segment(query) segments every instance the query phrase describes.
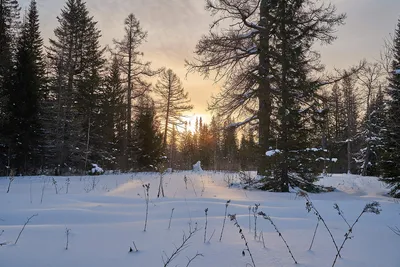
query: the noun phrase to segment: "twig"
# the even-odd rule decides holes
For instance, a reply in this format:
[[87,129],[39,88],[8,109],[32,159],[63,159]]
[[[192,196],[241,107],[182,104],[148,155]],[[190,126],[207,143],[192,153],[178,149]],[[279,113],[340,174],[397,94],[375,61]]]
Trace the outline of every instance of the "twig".
[[195,189],[194,184],[191,178],[190,180],[191,184],[196,197],[197,197],[197,193]]
[[32,180],[30,180],[30,202],[32,205]]
[[230,213],[228,216],[229,218],[230,216],[230,220],[234,222],[234,224],[239,230],[239,234],[241,235],[241,239],[244,240],[245,246],[247,248],[242,251],[242,255],[245,256],[245,251],[248,251],[250,257],[252,262],[253,267],[256,267],[253,256],[248,245],[247,239],[243,233],[243,231],[238,222],[236,218],[236,214],[231,215]]
[[149,195],[150,183],[142,185],[144,189],[145,195],[146,210],[145,219],[144,232],[146,232],[147,228],[148,213],[149,201]]
[[261,236],[264,249],[266,249],[265,240],[264,239],[263,232],[261,232]]
[[179,254],[189,246],[188,241],[189,243],[189,241],[199,229],[196,227],[193,231],[190,226],[188,235],[187,235],[184,233],[183,232],[182,242],[179,246],[175,246],[175,249],[169,257],[165,252],[166,251],[163,252],[165,256],[161,257],[163,258],[164,267],[167,267]]
[[226,221],[227,213],[227,209],[231,200],[228,200],[225,205],[225,212],[224,217],[223,224],[221,232],[219,241],[221,242],[222,240],[224,229]]
[[204,255],[197,252],[196,255],[191,258],[187,257],[188,261],[187,265],[186,266],[186,267],[190,267],[189,266],[193,260],[194,261],[197,257],[204,257]]
[[312,241],[313,242],[311,242],[309,250],[311,250],[313,245],[314,241],[317,231],[320,221],[319,217],[318,220],[313,236]]
[[[135,247],[135,252],[138,252],[138,250],[134,241],[132,241],[133,243],[134,249]],[[130,246],[130,251],[128,252],[133,252],[132,246],[131,248]]]
[[41,202],[40,202],[42,205],[44,194],[44,193],[46,185],[46,179],[44,179],[42,187],[41,198]]
[[69,236],[71,229],[66,228],[65,232],[66,234],[66,245],[65,250],[68,250],[69,242]]
[[[339,251],[339,249],[331,231],[330,230],[325,221],[310,199],[308,195],[305,191],[299,191],[297,194],[297,195],[305,198],[306,200],[306,208],[309,213],[312,209],[313,210],[318,219],[321,220],[324,226],[327,230],[337,251],[338,253]],[[339,252],[339,257],[341,257],[340,253]]]
[[173,216],[174,208],[172,208],[172,209],[169,222],[168,231],[170,229],[172,217]]
[[35,214],[33,215],[27,219],[27,220],[23,226],[20,232],[19,233],[19,234],[14,244],[15,245],[16,245],[22,233],[26,226],[30,221],[33,217],[38,216],[38,214]]
[[392,230],[395,234],[400,236],[400,229],[397,227],[392,227],[388,226],[390,230]]
[[69,191],[70,179],[70,178],[67,178],[66,183],[66,193],[67,195]]
[[347,240],[353,238],[349,235],[352,233],[354,227],[358,222],[361,217],[364,213],[373,213],[379,215],[381,210],[380,207],[380,203],[375,201],[365,205],[363,210],[354,222],[350,227],[348,231],[346,232],[345,237],[336,255],[333,263],[332,266],[333,267],[335,266],[336,262],[341,250],[343,249],[344,245]]
[[248,212],[249,216],[249,233],[251,233],[251,214],[250,216],[251,212],[251,206],[248,206],[248,208],[249,214]]
[[204,243],[206,243],[207,228],[208,220],[207,221],[208,215],[208,208],[206,208],[205,211],[205,216],[206,220],[205,221],[204,236]]
[[348,226],[348,227],[352,227],[350,225],[344,216],[343,212],[339,207],[337,203],[334,204],[334,209],[338,211],[338,213],[343,219]]
[[298,263],[294,257],[292,252],[288,244],[284,238],[282,234],[279,230],[276,225],[273,221],[270,216],[266,215],[265,213],[261,211],[257,214],[264,217],[263,218],[267,220],[272,224],[276,231],[279,235],[285,244],[291,256],[295,263],[295,264],[299,264]]
[[7,192],[8,194],[10,191],[11,183],[13,182],[15,178],[13,173],[12,171],[9,177],[9,182]]
[[257,215],[258,209],[260,205],[261,204],[255,204],[254,208],[253,206],[252,209],[252,210],[254,218],[254,238],[256,241],[257,237]]
[[212,238],[214,235],[216,230],[214,229],[212,234],[208,240],[207,243],[210,243]]

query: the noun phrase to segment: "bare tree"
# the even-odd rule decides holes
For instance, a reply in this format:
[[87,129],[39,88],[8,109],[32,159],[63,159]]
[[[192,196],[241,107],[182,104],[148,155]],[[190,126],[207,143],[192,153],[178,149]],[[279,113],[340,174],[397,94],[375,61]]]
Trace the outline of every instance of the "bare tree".
[[184,113],[193,109],[193,105],[190,104],[190,100],[188,97],[188,93],[184,91],[182,84],[178,76],[170,69],[160,72],[160,78],[155,87],[154,92],[159,96],[158,107],[159,111],[164,121],[163,147],[166,148],[167,143],[168,133],[173,130],[173,127],[178,126],[183,126],[184,122]]
[[122,72],[126,75],[126,92],[127,109],[126,113],[127,122],[126,120],[127,128],[124,139],[124,160],[123,167],[125,170],[128,166],[128,145],[131,141],[132,137],[132,101],[137,98],[143,95],[150,90],[150,83],[145,80],[145,77],[151,77],[157,74],[157,72],[150,69],[151,62],[142,62],[141,58],[144,54],[138,50],[140,46],[147,38],[147,32],[142,29],[139,21],[133,14],[129,14],[124,23],[124,29],[125,35],[123,39],[119,41],[118,40],[114,40],[116,47],[116,52],[123,60],[121,67]]

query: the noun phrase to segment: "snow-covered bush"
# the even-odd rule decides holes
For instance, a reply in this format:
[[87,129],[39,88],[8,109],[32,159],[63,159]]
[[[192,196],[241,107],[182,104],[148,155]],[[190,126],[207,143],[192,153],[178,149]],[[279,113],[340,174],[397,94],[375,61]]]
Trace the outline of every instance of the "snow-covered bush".
[[93,163],[92,165],[92,169],[89,171],[89,175],[99,175],[104,174],[104,170],[96,164]]

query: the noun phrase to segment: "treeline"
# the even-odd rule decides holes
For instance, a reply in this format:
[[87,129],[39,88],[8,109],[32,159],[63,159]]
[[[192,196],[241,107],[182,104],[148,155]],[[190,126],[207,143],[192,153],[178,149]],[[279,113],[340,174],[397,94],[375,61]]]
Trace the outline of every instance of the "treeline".
[[[324,75],[318,52],[313,49],[315,43],[332,44],[336,27],[344,23],[345,14],[337,14],[334,5],[315,4],[311,1],[251,1],[244,5],[234,2],[214,0],[206,2],[207,9],[217,14],[216,23],[230,14],[229,18],[236,22],[230,29],[222,30],[211,26],[211,34],[203,36],[196,47],[197,60],[186,63],[190,71],[197,71],[207,77],[216,73],[216,79],[224,81],[221,93],[213,97],[209,107],[216,115],[208,125],[199,118],[192,132],[183,115],[193,108],[178,76],[170,69],[154,69],[144,56],[140,49],[148,34],[133,14],[128,15],[123,24],[124,34],[108,47],[100,45],[101,32],[83,0],[67,0],[58,18],[58,24],[48,45],[44,47],[39,27],[39,17],[36,2],[32,0],[26,13],[20,18],[20,8],[16,0],[1,0],[0,5],[0,171],[4,174],[33,174],[53,172],[60,174],[86,172],[94,162],[106,169],[126,171],[137,170],[159,170],[161,165],[179,169],[191,169],[193,164],[200,160],[204,169],[247,170],[257,169],[266,190],[288,191],[290,186],[319,190],[313,183],[320,172],[343,172],[382,176],[383,180],[393,185],[392,194],[399,196],[400,128],[400,69],[400,23],[397,28],[394,40],[388,40],[379,62],[362,64],[347,71],[339,71],[333,75]],[[159,79],[155,85],[150,84],[149,79]]]
[[400,121],[399,117],[400,85],[400,23],[393,40],[387,42],[380,61],[375,63],[363,62],[346,70],[339,70],[329,74],[321,63],[320,54],[316,49],[318,44],[331,45],[336,38],[336,29],[345,22],[346,14],[338,13],[335,5],[326,2],[301,0],[295,1],[280,0],[272,1],[267,0],[239,2],[234,1],[206,0],[206,9],[216,18],[210,27],[210,32],[199,40],[195,50],[196,58],[188,63],[189,71],[197,72],[206,77],[212,76],[223,83],[221,92],[213,97],[210,108],[222,118],[236,117],[243,119],[235,126],[252,125],[256,127],[258,148],[257,157],[257,169],[262,189],[288,193],[291,187],[299,187],[306,190],[317,191],[326,190],[314,184],[321,172],[343,172],[382,176],[384,181],[390,183],[392,196],[400,196],[400,174],[398,165],[400,161]]
[[150,62],[145,62],[139,46],[145,41],[147,34],[133,14],[129,15],[122,26],[125,34],[120,40],[116,40],[112,49],[107,49],[100,44],[101,33],[94,18],[89,12],[84,1],[78,0],[68,0],[57,19],[58,24],[48,45],[44,47],[39,27],[39,14],[36,1],[31,1],[27,12],[20,18],[20,8],[16,0],[5,0],[0,2],[0,121],[1,125],[0,138],[0,166],[1,174],[35,174],[52,172],[56,174],[73,173],[85,171],[91,167],[91,163],[96,163],[107,169],[148,169],[158,164],[163,158],[162,136],[159,120],[156,113],[157,103],[150,95],[152,87],[146,78],[154,77],[164,70],[152,70]]
[[[209,124],[203,123],[201,117],[196,119],[195,125],[184,124],[184,130],[180,134],[176,129],[172,133],[172,137],[169,143],[167,156],[170,160],[170,166],[174,169],[192,169],[194,163],[201,161],[202,168],[208,170],[230,170],[234,171],[245,170],[256,170],[256,155],[257,151],[256,134],[254,127],[247,127],[240,132],[240,139],[238,136],[237,130],[233,127],[229,127],[232,123],[230,120],[222,122],[213,117]],[[193,132],[188,128],[194,128]]]
[[[223,131],[224,123],[213,120],[209,126],[199,121],[193,133],[186,128],[183,114],[193,108],[178,76],[170,69],[153,69],[139,49],[146,39],[147,33],[132,13],[123,22],[124,35],[110,46],[100,44],[101,32],[94,17],[90,15],[85,2],[81,0],[68,0],[57,19],[58,23],[53,36],[45,47],[39,25],[39,12],[35,1],[31,1],[26,13],[21,16],[21,8],[16,0],[5,0],[0,3],[0,147],[0,175],[53,173],[57,175],[88,172],[93,162],[105,169],[126,171],[139,170],[158,170],[160,164],[179,169],[190,168],[200,159],[204,168],[235,169],[255,167],[250,150],[255,148],[254,136],[249,134],[243,140],[240,149],[235,131]],[[158,80],[154,86],[149,82],[149,78]],[[244,160],[238,160],[241,154]]]

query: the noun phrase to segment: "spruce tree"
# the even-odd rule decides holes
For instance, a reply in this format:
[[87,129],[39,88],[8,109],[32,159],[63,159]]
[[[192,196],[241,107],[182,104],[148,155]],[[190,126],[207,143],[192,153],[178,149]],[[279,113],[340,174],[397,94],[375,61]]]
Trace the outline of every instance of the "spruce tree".
[[385,126],[385,120],[386,116],[385,112],[385,104],[383,92],[380,88],[374,98],[371,97],[371,102],[369,106],[369,113],[365,115],[363,123],[363,127],[362,136],[363,140],[362,149],[359,151],[357,160],[360,165],[360,173],[364,176],[380,176],[380,166],[382,155],[382,151],[384,138]]
[[387,119],[385,125],[385,139],[383,148],[384,152],[382,163],[383,178],[381,180],[387,183],[390,189],[390,195],[397,198],[400,198],[400,115],[400,75],[396,74],[395,70],[399,69],[400,63],[400,19],[398,22],[394,38],[394,56],[392,66],[393,73],[389,76],[389,85],[387,92],[390,98],[388,102]]
[[146,171],[152,171],[157,170],[157,165],[162,162],[163,158],[162,140],[162,136],[159,130],[159,123],[156,118],[156,114],[154,102],[149,96],[145,95],[139,99],[138,110],[133,126],[134,139],[134,148],[133,153],[135,158],[136,166],[135,166],[137,170]]
[[103,125],[103,144],[109,153],[108,157],[105,161],[105,166],[112,169],[119,169],[123,160],[122,156],[124,149],[123,144],[124,140],[126,115],[125,90],[123,84],[121,59],[116,55],[114,55],[111,60],[109,68],[106,75],[104,88],[102,93],[101,110]]
[[101,82],[100,76],[104,61],[102,56],[103,52],[99,44],[100,33],[93,18],[89,14],[85,2],[81,0],[68,0],[58,19],[59,25],[54,31],[55,38],[51,39],[48,53],[53,73],[51,73],[51,87],[52,101],[54,113],[52,127],[48,147],[53,149],[54,164],[59,168],[72,170],[72,166],[81,170],[88,166],[88,160],[100,160],[98,150],[101,144],[97,141],[101,139],[101,130],[96,127],[100,125],[101,119],[98,108],[100,97],[99,89]]
[[[18,33],[19,13],[20,10],[18,1],[14,0],[0,0],[0,129],[6,129],[6,125],[9,115],[7,111],[8,96],[7,93],[11,86],[11,78],[15,60],[17,33]],[[4,174],[8,175],[9,168],[11,157],[9,146],[10,139],[7,131],[0,131],[0,172],[6,171]]]
[[[302,0],[289,1],[285,0],[238,1],[207,0],[206,8],[215,15],[219,14],[211,28],[211,33],[200,40],[195,51],[199,58],[194,62],[187,62],[191,70],[200,71],[206,78],[211,74],[216,74],[215,80],[226,79],[222,92],[214,98],[210,107],[224,117],[236,116],[244,120],[235,126],[239,126],[257,121],[259,149],[258,156],[258,174],[265,177],[264,189],[278,191],[288,191],[290,186],[297,186],[311,188],[316,177],[314,167],[312,150],[306,150],[312,145],[307,136],[311,130],[313,117],[318,116],[318,89],[327,83],[315,78],[314,73],[323,70],[318,59],[320,54],[312,48],[316,42],[330,44],[335,38],[333,34],[335,27],[343,22],[345,15],[337,14],[334,6],[316,1]],[[276,160],[276,164],[270,165],[271,160],[265,155],[274,145],[273,138],[282,152]],[[217,32],[220,28],[214,26],[227,19],[232,26]],[[298,164],[298,159],[303,159],[302,164]]]
[[12,165],[15,168],[21,173],[34,173],[35,168],[39,165],[40,146],[43,140],[42,126],[40,125],[41,103],[44,93],[45,74],[42,49],[43,41],[40,35],[39,26],[39,19],[36,1],[32,0],[22,26],[21,33],[18,42],[15,68],[12,74],[12,85],[8,91],[8,107],[9,119],[7,128],[10,133],[10,149],[14,155]]

